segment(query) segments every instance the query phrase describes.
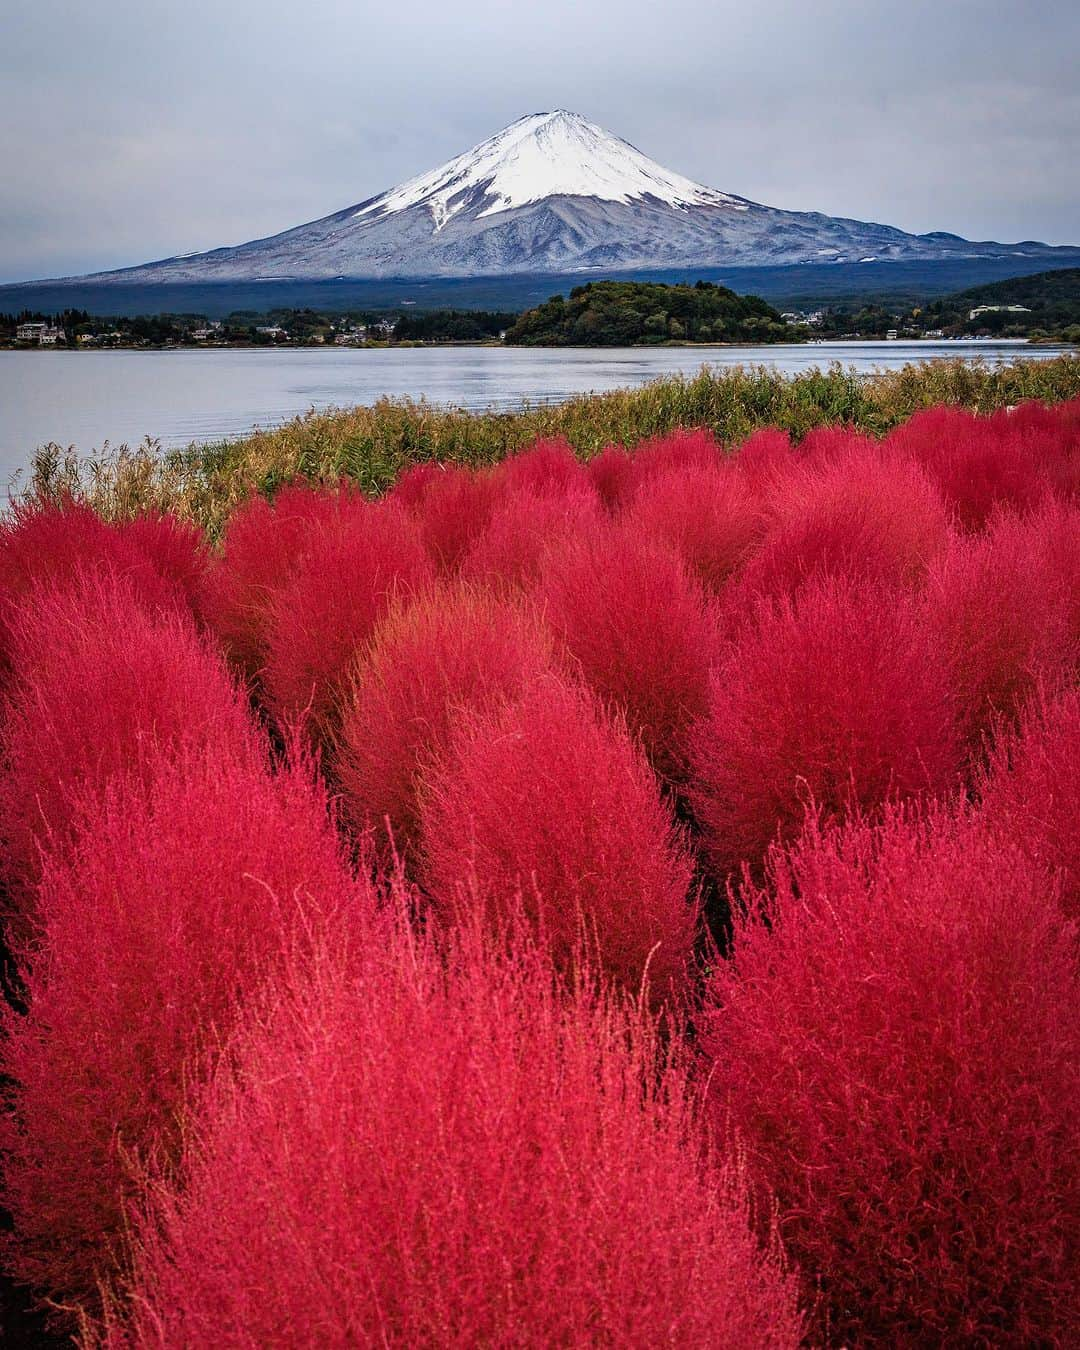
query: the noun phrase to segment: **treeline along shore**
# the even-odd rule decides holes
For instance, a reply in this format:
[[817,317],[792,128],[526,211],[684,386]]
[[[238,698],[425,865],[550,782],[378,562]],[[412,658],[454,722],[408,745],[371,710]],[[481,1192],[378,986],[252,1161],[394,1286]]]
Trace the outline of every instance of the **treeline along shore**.
[[151,441],[86,457],[52,444],[36,451],[24,492],[42,500],[68,496],[89,502],[105,519],[125,519],[155,509],[173,511],[217,533],[231,509],[254,490],[271,496],[279,485],[300,476],[324,484],[346,477],[371,495],[383,492],[403,469],[422,462],[487,466],[542,437],[564,437],[580,458],[589,460],[611,443],[630,447],[681,426],[709,428],[731,449],[759,427],[778,426],[798,438],[816,426],[842,424],[879,436],[920,409],[945,404],[985,413],[1031,400],[1055,402],[1080,396],[1080,355],[1064,354],[1044,360],[997,364],[938,360],[862,377],[837,365],[786,376],[762,366],[704,370],[694,377],[665,377],[640,387],[509,412],[474,413],[407,400],[382,399],[373,406],[306,414],[279,427],[232,440],[165,453]]

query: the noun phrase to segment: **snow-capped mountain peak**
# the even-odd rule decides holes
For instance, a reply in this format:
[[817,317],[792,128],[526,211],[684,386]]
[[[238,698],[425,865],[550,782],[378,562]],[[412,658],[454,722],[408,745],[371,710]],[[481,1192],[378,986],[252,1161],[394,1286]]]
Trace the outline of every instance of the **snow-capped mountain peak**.
[[676,208],[707,205],[746,209],[743,200],[704,186],[664,168],[631,145],[576,113],[561,110],[527,115],[466,152],[363,205],[356,217],[394,214],[422,204],[428,207],[439,230],[459,211],[483,198],[483,209],[475,213],[477,219],[557,196],[585,197],[625,204],[650,198]]
[[628,143],[578,114],[559,110],[527,115],[466,152],[379,195],[271,236],[191,256],[175,257],[86,279],[130,284],[499,276],[540,273],[602,275],[657,270],[907,260],[1055,256],[1057,251],[1043,244],[1008,246],[989,241],[972,243],[952,235],[913,235],[887,225],[774,208],[700,184],[653,161]]

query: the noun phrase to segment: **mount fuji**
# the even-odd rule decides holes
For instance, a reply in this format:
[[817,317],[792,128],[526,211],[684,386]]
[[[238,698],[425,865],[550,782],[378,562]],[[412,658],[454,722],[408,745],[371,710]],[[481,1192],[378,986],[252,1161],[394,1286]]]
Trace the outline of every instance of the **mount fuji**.
[[885,225],[771,207],[701,185],[656,163],[625,141],[575,113],[563,110],[528,115],[438,168],[334,214],[263,239],[81,278],[86,282],[141,284],[507,276],[519,274],[605,273],[676,267],[788,266],[793,264],[1031,258],[1031,272],[1044,260],[1072,251],[1030,241],[1012,245],[968,241],[949,233],[912,234]]

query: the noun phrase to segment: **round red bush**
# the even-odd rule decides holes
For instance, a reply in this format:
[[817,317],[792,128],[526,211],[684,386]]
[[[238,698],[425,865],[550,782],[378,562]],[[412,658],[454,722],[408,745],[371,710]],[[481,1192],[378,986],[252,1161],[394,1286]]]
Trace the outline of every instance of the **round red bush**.
[[960,753],[953,721],[947,667],[912,602],[892,589],[825,578],[807,583],[795,600],[762,601],[713,674],[707,712],[691,734],[691,799],[715,873],[722,878],[745,863],[756,868],[773,839],[799,831],[808,804],[838,815],[853,807],[872,809],[889,798],[947,791],[959,782]]
[[1017,731],[1003,733],[994,749],[989,768],[981,783],[982,808],[988,819],[1020,845],[1036,861],[1059,879],[1063,904],[1072,920],[1080,920],[1080,691],[1072,689],[1055,698],[1040,696],[1029,705]]
[[187,1186],[161,1194],[142,1228],[127,1325],[118,1317],[105,1334],[109,1346],[317,1346],[720,1345],[729,1350],[794,1350],[803,1329],[791,1283],[774,1251],[759,1251],[748,1231],[745,1192],[705,1149],[683,1069],[661,1050],[652,1023],[637,1010],[587,991],[557,991],[545,964],[516,944],[514,957],[469,941],[439,952],[403,931],[382,960],[355,965],[328,951],[312,976],[289,980],[272,1015],[239,1038],[237,1072],[220,1078],[206,1098],[186,1155]]
[[563,964],[574,961],[583,943],[595,944],[604,967],[636,991],[646,974],[659,998],[686,985],[698,911],[687,899],[691,862],[643,756],[621,726],[607,718],[588,693],[551,676],[533,683],[517,701],[459,720],[443,763],[428,775],[420,795],[422,877],[437,907],[448,917],[479,902],[495,916],[503,913],[519,891]]
[[980,536],[957,537],[931,568],[925,592],[926,621],[948,658],[960,724],[970,748],[976,752],[995,718],[1014,719],[1039,680],[1052,683],[1073,680],[1080,667],[1080,508],[1051,504],[1025,517],[1002,513]]
[[1080,1038],[1075,929],[1065,923],[1051,882],[1013,841],[941,815],[929,824],[894,816],[879,833],[862,824],[840,832],[811,830],[789,857],[774,855],[770,894],[746,893],[746,914],[736,917],[732,960],[717,967],[701,1029],[718,1124],[742,1138],[752,1173],[778,1198],[780,1231],[810,1288],[820,1288],[829,1343],[840,1345],[1073,1345],[1080,1336],[1080,1098]]
[[140,1192],[142,1169],[168,1166],[183,1140],[185,1099],[227,1041],[236,1005],[256,996],[279,962],[313,931],[364,913],[369,901],[344,870],[324,798],[302,771],[285,770],[273,778],[255,750],[238,758],[217,745],[179,761],[160,753],[146,767],[143,781],[116,778],[104,793],[89,797],[78,812],[72,845],[45,864],[38,895],[39,942],[23,972],[27,1013],[6,1013],[0,1055],[10,1111],[2,1126],[3,1169],[0,1201],[13,1220],[3,1255],[7,1272],[55,1301],[92,1307],[100,1280],[120,1262],[128,1205]]
[[819,437],[814,457],[797,459],[775,478],[768,492],[766,509],[767,531],[760,549],[752,556],[725,601],[733,619],[750,607],[754,595],[791,596],[810,576],[871,577],[909,587],[920,581],[932,560],[945,548],[949,535],[947,515],[941,495],[924,471],[912,459],[892,453],[863,438],[849,436],[825,442]]
[[262,672],[266,657],[273,602],[303,558],[309,544],[323,526],[364,510],[366,504],[360,493],[344,483],[334,490],[298,482],[280,489],[272,504],[260,495],[254,495],[231,513],[225,527],[221,556],[207,577],[201,609],[207,623],[243,672],[252,680]]
[[166,756],[199,747],[216,747],[225,755],[249,744],[248,710],[223,661],[182,614],[155,612],[145,607],[127,580],[104,572],[94,572],[57,587],[42,587],[20,609],[11,636],[11,675],[0,708],[0,739],[4,765],[0,777],[0,862],[11,908],[28,918],[33,909],[33,891],[44,849],[61,843],[69,825],[72,795],[101,792],[117,774],[142,775]]
[[393,608],[379,624],[356,670],[355,680],[345,702],[334,762],[346,812],[357,830],[374,829],[383,844],[411,853],[417,830],[417,785],[426,766],[444,748],[456,719],[467,709],[485,709],[501,699],[518,697],[550,664],[551,641],[536,616],[479,588],[444,584]]
[[726,465],[711,467],[692,467],[656,474],[634,498],[621,516],[628,529],[668,545],[709,592],[717,593],[758,544],[762,528],[760,508],[742,476]]
[[475,540],[462,560],[461,575],[471,581],[514,588],[526,587],[538,575],[545,552],[566,540],[590,534],[599,528],[604,518],[598,499],[593,492],[538,493],[525,488],[507,496],[493,513],[485,529]]
[[1052,489],[1052,477],[1023,434],[1013,435],[1007,423],[995,423],[957,408],[937,407],[917,412],[889,434],[888,444],[899,451],[910,455],[923,465],[936,481],[955,520],[965,530],[979,530],[985,525],[995,508],[1029,509],[1042,503]]
[[283,727],[301,719],[315,737],[330,738],[336,728],[339,700],[360,652],[380,617],[396,597],[408,595],[432,581],[433,568],[416,521],[399,503],[390,499],[366,504],[314,529],[302,556],[272,600],[269,610],[266,663],[262,680],[270,708]]
[[685,777],[685,739],[692,721],[704,712],[707,703],[709,668],[715,645],[715,627],[704,593],[674,552],[660,541],[647,537],[631,522],[612,524],[548,550],[535,591],[538,603],[575,667],[601,699],[622,711],[633,733],[639,736],[657,772],[676,782]]

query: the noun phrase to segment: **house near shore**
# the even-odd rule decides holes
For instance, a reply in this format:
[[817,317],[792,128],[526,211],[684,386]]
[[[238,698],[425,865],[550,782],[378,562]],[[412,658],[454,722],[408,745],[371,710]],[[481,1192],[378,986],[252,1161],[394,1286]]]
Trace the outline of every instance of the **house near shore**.
[[40,346],[54,346],[60,343],[66,343],[66,334],[64,329],[44,322],[27,322],[17,326],[15,336],[16,342],[25,342]]

